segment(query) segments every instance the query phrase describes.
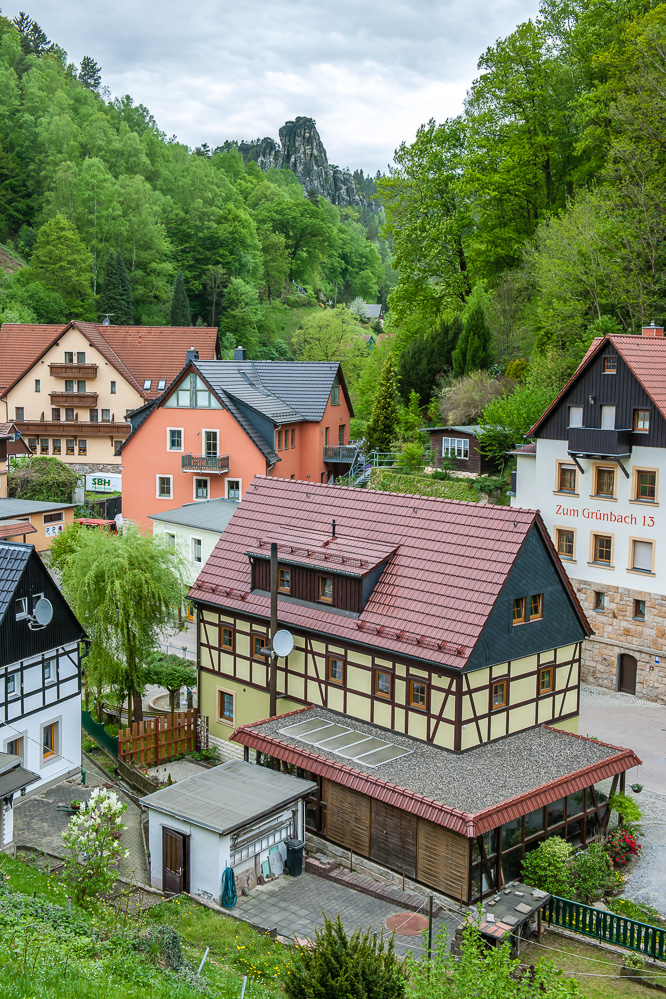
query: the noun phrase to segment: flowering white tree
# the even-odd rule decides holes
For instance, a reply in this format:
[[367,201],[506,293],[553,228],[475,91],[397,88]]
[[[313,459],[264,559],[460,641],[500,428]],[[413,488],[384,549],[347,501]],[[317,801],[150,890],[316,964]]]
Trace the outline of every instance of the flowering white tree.
[[98,787],[93,790],[89,799],[82,804],[79,812],[70,818],[67,830],[63,833],[63,841],[69,852],[66,862],[65,875],[71,884],[76,901],[82,903],[90,896],[110,890],[116,877],[115,865],[120,858],[128,856],[128,851],[121,848],[120,839],[125,826],[121,818],[127,807],[114,792],[102,787]]

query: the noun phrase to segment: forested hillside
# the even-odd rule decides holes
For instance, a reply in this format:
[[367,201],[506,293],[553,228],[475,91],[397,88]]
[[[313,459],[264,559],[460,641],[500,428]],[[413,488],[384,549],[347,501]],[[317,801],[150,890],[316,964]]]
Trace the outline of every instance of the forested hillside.
[[65,52],[23,13],[12,21],[0,15],[0,246],[0,272],[15,272],[0,283],[0,320],[50,322],[71,318],[96,319],[113,312],[112,322],[154,324],[187,321],[219,326],[223,348],[241,341],[255,357],[290,357],[289,340],[304,307],[316,308],[318,298],[338,302],[385,299],[392,278],[388,244],[378,236],[370,240],[355,208],[339,209],[321,197],[307,197],[292,171],[273,169],[264,174],[253,162],[245,166],[238,150],[211,152],[205,146],[193,151],[162,133],[148,110],[127,96],[111,101],[103,91],[100,68],[87,56],[79,68],[69,63]]

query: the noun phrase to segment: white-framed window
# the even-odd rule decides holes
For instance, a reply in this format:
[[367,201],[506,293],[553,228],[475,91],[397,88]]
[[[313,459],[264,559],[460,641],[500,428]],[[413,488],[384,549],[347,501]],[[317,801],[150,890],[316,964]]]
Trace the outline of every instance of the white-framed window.
[[25,411],[24,407],[15,407],[15,420],[19,421],[23,421],[25,418]]
[[110,409],[102,409],[101,414],[102,418],[102,422],[111,422],[111,413]]
[[152,379],[144,379],[143,386],[144,391],[147,391],[151,389],[152,381]]
[[64,364],[74,364],[74,352],[70,351],[64,351]]
[[583,406],[569,406],[569,418],[568,427],[583,427]]
[[29,614],[29,598],[26,596],[16,598],[15,605],[15,619],[18,621],[26,619]]
[[158,387],[158,391],[164,391],[166,386],[166,380],[164,379],[159,379],[157,389]]
[[193,496],[194,500],[208,500],[210,495],[210,482],[209,478],[199,477],[195,477],[193,481]]
[[442,440],[442,456],[461,459],[469,459],[469,440],[463,439],[444,437]]
[[221,403],[212,393],[205,383],[199,376],[193,372],[184,378],[177,388],[164,403],[165,408],[222,409]]
[[169,532],[165,532],[165,536],[168,546],[171,550],[175,550],[176,546],[176,534]]
[[172,475],[156,475],[156,494],[157,498],[165,498],[172,499]]
[[652,541],[637,539],[630,539],[630,568],[635,571],[651,573],[654,571],[654,544]]
[[203,429],[202,432],[202,455],[206,457],[219,457],[218,436],[218,431]]
[[226,499],[236,501],[240,501],[242,494],[242,480],[238,479],[226,479],[225,483]]
[[5,682],[6,696],[8,700],[17,698],[20,693],[20,681],[18,673],[13,673],[8,675],[7,673]]
[[167,434],[167,451],[183,451],[184,429],[182,428],[173,428],[169,427],[166,432]]
[[45,684],[52,684],[56,682],[57,672],[57,662],[55,658],[44,659],[43,671],[44,681]]
[[191,537],[191,552],[192,562],[196,564],[202,564],[202,538]]
[[111,380],[110,383],[110,393],[112,394],[116,394],[117,390],[117,383],[115,380]]

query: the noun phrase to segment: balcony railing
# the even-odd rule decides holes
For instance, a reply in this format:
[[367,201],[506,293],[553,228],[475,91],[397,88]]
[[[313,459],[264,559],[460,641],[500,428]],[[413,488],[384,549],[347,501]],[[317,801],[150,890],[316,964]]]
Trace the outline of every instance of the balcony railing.
[[79,364],[73,363],[51,363],[49,366],[51,377],[74,378],[94,378],[97,376],[98,366],[93,363],[83,363]]
[[79,436],[99,436],[108,435],[116,438],[127,437],[130,431],[129,423],[112,421],[94,422],[74,420],[70,421],[56,421],[35,420],[31,421],[15,421],[23,436],[32,435],[42,435],[70,437]]
[[324,461],[331,462],[338,462],[352,464],[357,454],[357,448],[354,446],[336,446],[324,445]]
[[632,450],[631,436],[633,432],[629,429],[610,429],[575,427],[569,427],[568,432],[568,452],[572,454],[590,457],[626,457],[630,455]]
[[98,394],[91,392],[50,392],[50,399],[53,406],[77,407],[94,408],[97,406]]
[[183,454],[181,461],[181,469],[185,472],[210,472],[221,473],[229,471],[229,455],[207,456],[188,454]]

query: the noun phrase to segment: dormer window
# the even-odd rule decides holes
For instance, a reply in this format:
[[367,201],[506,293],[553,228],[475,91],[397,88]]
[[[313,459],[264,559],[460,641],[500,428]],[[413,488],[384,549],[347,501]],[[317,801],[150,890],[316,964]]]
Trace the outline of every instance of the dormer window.
[[335,378],[332,385],[331,394],[331,405],[340,405],[340,387],[337,378]]
[[147,391],[151,389],[152,381],[152,379],[145,379],[143,385],[144,392],[145,391]]
[[603,359],[603,373],[611,373],[615,374],[617,371],[617,356],[605,356]]
[[333,602],[333,579],[329,576],[318,576],[318,600],[322,602],[331,603]]
[[287,568],[279,568],[278,573],[278,591],[282,593],[290,593],[291,587],[291,571]]

